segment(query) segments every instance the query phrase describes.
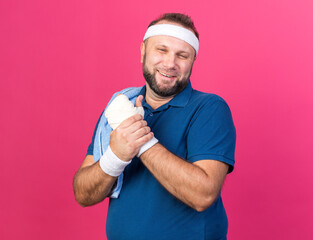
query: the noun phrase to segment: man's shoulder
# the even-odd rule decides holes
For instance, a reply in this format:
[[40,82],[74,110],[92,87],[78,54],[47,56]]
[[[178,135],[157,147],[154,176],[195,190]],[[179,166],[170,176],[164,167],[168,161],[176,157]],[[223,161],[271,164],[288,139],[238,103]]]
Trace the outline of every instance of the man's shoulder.
[[193,89],[192,92],[190,99],[189,104],[194,105],[212,105],[221,104],[225,104],[227,105],[226,101],[220,96],[216,94],[212,93],[209,93]]

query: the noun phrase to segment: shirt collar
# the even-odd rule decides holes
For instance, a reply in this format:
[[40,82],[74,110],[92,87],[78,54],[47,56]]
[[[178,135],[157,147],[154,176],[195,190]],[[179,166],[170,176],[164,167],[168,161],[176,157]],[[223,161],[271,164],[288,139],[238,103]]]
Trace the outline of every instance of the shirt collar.
[[[178,94],[171,100],[166,104],[162,105],[160,108],[164,109],[165,108],[168,106],[181,107],[185,107],[187,104],[189,100],[193,89],[192,88],[190,80],[189,80],[188,84],[183,91]],[[144,96],[143,105],[149,108],[152,108],[146,103],[145,99],[146,87],[145,85],[141,90],[139,94]]]
[[168,104],[169,105],[177,107],[185,107],[187,104],[189,100],[193,89],[192,88],[190,80],[189,80],[188,84],[183,91],[176,95]]

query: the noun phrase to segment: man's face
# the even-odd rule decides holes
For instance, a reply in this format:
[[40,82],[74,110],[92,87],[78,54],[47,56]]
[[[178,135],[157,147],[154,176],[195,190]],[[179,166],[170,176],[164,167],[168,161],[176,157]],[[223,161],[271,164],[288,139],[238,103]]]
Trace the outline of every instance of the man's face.
[[189,78],[191,74],[193,63],[195,59],[195,50],[186,42],[177,38],[168,36],[153,36],[146,40],[141,47],[141,61],[143,65],[143,74],[149,86],[155,94],[161,97],[169,97],[174,96],[183,90],[188,84]]

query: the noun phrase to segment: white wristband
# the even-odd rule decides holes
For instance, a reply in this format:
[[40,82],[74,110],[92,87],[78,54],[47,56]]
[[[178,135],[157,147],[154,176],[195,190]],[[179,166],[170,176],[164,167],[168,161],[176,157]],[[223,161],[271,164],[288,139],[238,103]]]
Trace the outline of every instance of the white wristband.
[[100,159],[99,162],[101,169],[106,173],[111,176],[117,177],[118,176],[122,173],[127,165],[131,163],[131,161],[126,162],[118,158],[112,151],[110,147],[109,145],[106,151]]
[[158,143],[158,141],[154,136],[153,138],[142,146],[139,151],[137,155],[137,157],[140,157],[140,155],[149,149],[157,143]]

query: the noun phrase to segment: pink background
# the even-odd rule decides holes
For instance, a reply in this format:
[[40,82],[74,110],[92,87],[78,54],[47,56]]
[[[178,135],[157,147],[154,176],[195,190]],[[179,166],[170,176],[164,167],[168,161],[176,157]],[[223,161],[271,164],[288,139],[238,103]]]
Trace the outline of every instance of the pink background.
[[312,186],[313,152],[312,148],[313,120],[313,2],[309,0],[267,0],[175,1],[161,0],[150,2],[141,0],[131,1],[73,1],[11,0],[0,2],[0,50],[1,154],[0,239],[105,239],[105,225],[107,201],[91,208],[82,208],[75,202],[72,190],[72,178],[83,160],[97,120],[106,103],[114,91],[131,86],[140,86],[144,84],[141,70],[139,45],[149,22],[163,12],[182,12],[191,15],[200,33],[200,52],[193,71],[192,82],[194,88],[221,95],[230,105],[237,130],[236,166],[234,172],[228,176],[223,191],[224,201],[229,219],[229,240],[298,239],[313,239],[313,195]]

